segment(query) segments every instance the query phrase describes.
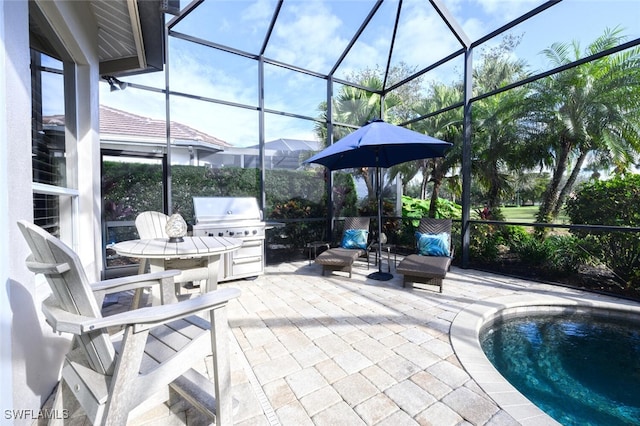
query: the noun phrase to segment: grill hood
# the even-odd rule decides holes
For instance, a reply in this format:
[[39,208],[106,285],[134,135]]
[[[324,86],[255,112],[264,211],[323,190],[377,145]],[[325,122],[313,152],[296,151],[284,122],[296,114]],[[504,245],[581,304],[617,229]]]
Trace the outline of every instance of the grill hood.
[[228,222],[257,221],[262,221],[262,213],[260,209],[256,198],[252,197],[193,197],[194,212],[196,224]]

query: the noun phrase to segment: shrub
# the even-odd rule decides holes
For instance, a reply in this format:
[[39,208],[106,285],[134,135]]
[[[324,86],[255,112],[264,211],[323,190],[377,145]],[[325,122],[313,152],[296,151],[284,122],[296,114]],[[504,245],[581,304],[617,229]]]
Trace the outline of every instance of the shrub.
[[587,264],[594,264],[598,262],[589,254],[589,250],[585,249],[586,241],[574,235],[551,235],[545,241],[545,245],[549,246],[549,257],[548,261],[551,267],[561,272],[568,273],[574,273],[578,271],[579,266]]
[[562,273],[575,273],[581,265],[588,264],[595,264],[595,259],[588,252],[585,248],[585,241],[573,235],[551,235],[545,239],[541,240],[535,236],[529,233],[522,227],[511,227],[515,229],[520,228],[517,232],[511,232],[507,239],[509,243],[511,251],[517,254],[522,262],[540,266]]
[[501,246],[505,246],[505,240],[503,234],[497,231],[496,227],[488,224],[477,224],[471,232],[470,247],[470,254],[472,257],[482,261],[491,262],[496,260],[501,250]]
[[[565,209],[572,223],[579,224],[620,226],[629,226],[636,227],[640,226],[640,211],[637,207],[637,201],[640,197],[640,175],[629,175],[624,177],[615,177],[606,181],[592,181],[582,185],[574,196],[567,201]],[[620,283],[626,288],[640,288],[640,239],[637,232],[604,232],[598,229],[573,231],[575,235],[586,241],[591,241],[590,246],[593,255],[601,259],[614,273]]]
[[[317,227],[310,223],[298,222],[285,222],[284,227],[279,229],[272,241],[267,241],[270,243],[283,243],[291,246],[294,248],[302,248],[308,242],[320,239],[317,233]],[[323,208],[321,204],[312,202],[301,198],[294,198],[284,203],[275,205],[269,216],[274,219],[306,219],[314,217],[318,217]]]
[[[355,216],[357,213],[357,200],[358,200],[355,182],[351,173],[338,172],[334,173],[333,186],[334,210],[334,216]],[[326,196],[322,196],[323,204],[325,204]],[[323,216],[326,217],[327,213],[325,208]]]
[[500,228],[504,238],[512,249],[527,240],[531,238],[531,233],[527,232],[526,228],[522,226],[511,225],[501,226]]
[[[412,224],[414,228],[418,227],[420,218],[429,216],[430,200],[419,199],[403,195],[402,198],[402,217],[412,219]],[[435,218],[446,218],[459,219],[462,215],[462,208],[461,206],[446,199],[438,198],[437,201]]]
[[544,240],[540,240],[529,234],[527,238],[523,238],[516,243],[512,244],[512,249],[524,263],[535,265],[542,265],[547,264],[551,254],[551,248]]
[[110,162],[104,161],[103,166],[102,182],[103,208],[106,221],[125,220],[134,220],[139,212],[150,210],[163,211],[162,169],[161,165],[147,164]]
[[[163,211],[162,166],[154,164],[128,163],[104,161],[103,166],[102,188],[105,205],[104,209],[107,220],[134,220],[138,213],[148,210]],[[254,168],[239,168],[229,167],[214,169],[200,166],[173,165],[172,170],[172,202],[174,211],[179,211],[188,223],[193,221],[192,196],[244,196],[259,197],[260,179],[259,170]],[[298,198],[320,201],[326,199],[325,187],[315,171],[267,170],[265,174],[266,199],[265,214],[267,218],[274,205],[284,203],[291,199]],[[355,185],[351,176],[343,173],[336,173],[335,186],[344,196],[337,197],[341,208],[354,211],[356,202]],[[326,216],[325,209],[319,216]]]

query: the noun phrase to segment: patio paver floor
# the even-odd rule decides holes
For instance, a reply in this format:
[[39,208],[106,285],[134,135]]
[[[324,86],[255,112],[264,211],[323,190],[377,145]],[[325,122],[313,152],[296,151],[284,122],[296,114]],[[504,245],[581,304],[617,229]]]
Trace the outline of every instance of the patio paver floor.
[[[220,287],[233,286],[242,290],[242,295],[228,305],[228,318],[232,335],[231,352],[233,394],[240,404],[234,419],[236,425],[439,425],[514,425],[528,423],[521,418],[517,420],[494,402],[465,369],[454,352],[449,334],[452,322],[461,311],[483,300],[490,306],[492,299],[513,295],[551,295],[575,299],[588,294],[576,290],[452,267],[444,282],[443,293],[421,289],[405,290],[397,273],[391,281],[380,282],[367,279],[369,271],[364,263],[354,265],[352,279],[339,272],[323,278],[320,266],[305,261],[268,266],[264,274],[256,279],[221,283]],[[200,425],[204,422],[195,411],[179,401],[155,407],[134,424],[179,424]],[[74,424],[83,424],[82,409],[73,412]],[[554,424],[551,419],[537,416],[534,424]]]

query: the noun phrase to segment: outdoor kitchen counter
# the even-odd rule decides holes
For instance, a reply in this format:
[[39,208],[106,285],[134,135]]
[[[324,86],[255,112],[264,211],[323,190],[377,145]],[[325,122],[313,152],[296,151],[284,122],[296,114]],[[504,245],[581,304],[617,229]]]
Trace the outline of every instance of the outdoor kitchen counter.
[[[205,291],[212,291],[216,289],[218,281],[219,261],[222,254],[231,252],[241,248],[242,240],[234,238],[224,237],[197,236],[193,237],[184,237],[184,242],[169,242],[167,238],[163,238],[123,241],[116,244],[112,247],[119,255],[136,258],[149,258],[150,272],[156,272],[165,270],[166,261],[173,259],[202,258],[206,259],[206,267],[202,267],[184,270],[176,279],[176,281],[194,281],[206,279],[207,283]],[[174,292],[163,291],[163,298],[168,297],[176,301]]]

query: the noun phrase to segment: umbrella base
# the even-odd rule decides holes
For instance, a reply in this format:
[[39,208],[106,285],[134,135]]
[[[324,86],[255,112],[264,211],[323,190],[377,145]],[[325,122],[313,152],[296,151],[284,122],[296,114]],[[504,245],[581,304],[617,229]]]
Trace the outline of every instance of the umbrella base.
[[386,273],[378,271],[370,274],[366,277],[368,278],[379,281],[387,281],[392,279],[393,275],[389,273]]

